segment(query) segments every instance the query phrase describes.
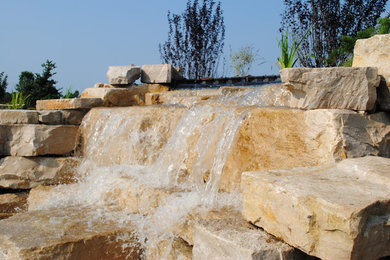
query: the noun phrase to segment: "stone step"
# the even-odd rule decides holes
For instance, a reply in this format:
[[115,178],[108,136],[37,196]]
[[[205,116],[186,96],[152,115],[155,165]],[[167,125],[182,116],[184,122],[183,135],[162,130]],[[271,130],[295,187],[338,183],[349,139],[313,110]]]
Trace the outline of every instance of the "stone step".
[[166,104],[182,104],[187,106],[191,106],[196,103],[202,101],[215,99],[221,97],[221,89],[207,89],[205,90],[180,90],[164,92],[147,93],[145,97],[145,105]]
[[264,228],[266,231],[309,254],[324,259],[362,259],[373,260],[381,257],[390,256],[390,159],[378,157],[365,157],[354,159],[347,159],[339,163],[316,167],[298,168],[283,171],[279,170],[264,172],[247,172],[242,175],[241,189],[243,193],[243,215],[245,219],[260,227]]
[[135,230],[131,223],[124,222],[121,226],[99,216],[99,212],[87,209],[79,208],[68,208],[64,209],[55,209],[29,212],[17,214],[9,218],[0,221],[0,259],[73,259],[77,260],[94,259],[140,259],[141,255],[143,251],[138,242]]
[[7,110],[0,110],[0,124],[38,124],[39,122],[39,115],[37,111],[31,110],[11,110],[5,109]]
[[65,184],[75,182],[75,175],[76,167],[79,165],[80,159],[75,157],[65,157],[61,158],[45,157],[25,157],[10,156],[0,159],[0,188],[15,189],[30,189],[42,185],[50,185]]
[[99,98],[75,98],[71,99],[59,99],[41,100],[37,100],[36,107],[37,110],[48,110],[69,109],[89,109],[95,107],[99,107],[103,106],[103,100]]
[[250,260],[260,259],[269,260],[279,259],[283,260],[316,259],[306,256],[305,254],[272,236],[268,234],[262,229],[254,227],[240,217],[236,218],[232,218],[216,220],[204,220],[197,223],[194,228],[194,233],[193,260],[213,259]]
[[90,109],[68,109],[66,110],[39,110],[39,123],[43,124],[54,125],[80,125],[84,117],[89,110]]
[[70,125],[55,125],[55,126],[32,124],[13,124],[11,125],[0,125],[0,155],[25,156],[36,156],[49,154],[52,155],[62,155],[71,153],[76,148],[76,139],[78,130],[78,126]]

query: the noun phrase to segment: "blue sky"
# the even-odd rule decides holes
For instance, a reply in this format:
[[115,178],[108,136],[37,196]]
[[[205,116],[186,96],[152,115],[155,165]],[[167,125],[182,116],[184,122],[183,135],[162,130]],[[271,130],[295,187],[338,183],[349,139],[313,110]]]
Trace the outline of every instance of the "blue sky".
[[[185,9],[187,0],[149,0],[145,1],[121,0],[3,0],[1,4],[0,27],[0,72],[3,71],[8,75],[9,89],[13,88],[18,81],[18,77],[21,71],[42,72],[41,64],[47,59],[53,60],[57,65],[55,78],[58,82],[56,86],[65,89],[71,87],[75,90],[82,90],[92,86],[97,82],[107,82],[106,73],[109,65],[127,65],[132,63],[136,65],[161,63],[158,45],[166,40],[168,31],[167,12],[180,13]],[[224,55],[228,58],[230,47],[234,51],[249,44],[259,50],[259,54],[266,62],[260,66],[254,66],[250,73],[254,75],[277,74],[276,58],[279,54],[277,42],[279,35],[278,30],[280,23],[283,6],[282,1],[250,0],[222,0],[226,28],[225,51]]]

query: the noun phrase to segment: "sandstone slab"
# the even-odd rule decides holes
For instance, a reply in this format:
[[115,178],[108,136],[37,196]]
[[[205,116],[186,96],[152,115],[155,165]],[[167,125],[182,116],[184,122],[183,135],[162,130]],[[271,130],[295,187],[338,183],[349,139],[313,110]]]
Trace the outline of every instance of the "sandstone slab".
[[65,184],[75,182],[75,175],[76,168],[79,164],[80,160],[75,157],[64,157],[60,158],[44,157],[24,157],[11,156],[0,159],[0,188],[17,189],[30,189],[42,185],[50,185]]
[[147,93],[145,97],[145,105],[166,104],[181,104],[185,105],[189,107],[201,101],[210,100],[216,99],[222,95],[220,89],[209,89],[207,90],[179,90],[164,92]]
[[378,68],[378,74],[383,77],[383,81],[378,91],[378,103],[380,108],[387,111],[390,111],[390,44],[390,34],[383,35],[376,35],[368,39],[361,39],[356,42],[354,50],[353,67],[361,67],[370,66]]
[[35,156],[48,154],[59,155],[72,153],[76,146],[76,141],[78,126],[68,125],[64,125],[54,126],[33,124],[25,125],[0,125],[0,155],[27,156]]
[[88,111],[88,109],[71,109],[67,110],[40,110],[39,113],[39,121],[41,124],[56,125],[80,125],[83,118]]
[[67,209],[55,209],[49,210],[28,212],[15,215],[7,219],[0,221],[0,259],[77,259],[81,260],[88,259],[140,259],[142,252],[134,232],[134,227],[129,223],[126,225],[120,226],[110,221],[96,217],[98,213],[87,209],[65,208]]
[[354,68],[339,67],[335,68],[296,68],[282,69],[280,73],[283,84],[290,93],[291,103],[296,105],[291,107],[307,109],[316,109],[320,108],[329,109],[345,109],[365,111],[374,109],[377,96],[376,92],[380,82],[377,68],[372,67]]
[[12,193],[0,194],[0,213],[16,213],[21,212],[27,209],[27,202],[28,192],[19,192],[17,193]]
[[61,99],[41,100],[37,100],[36,109],[39,110],[47,110],[68,109],[86,109],[90,108],[103,106],[103,100],[99,98],[75,98],[73,99]]
[[247,220],[264,229],[269,233],[284,240],[291,245],[300,249],[309,254],[325,259],[376,259],[390,255],[390,181],[390,159],[378,157],[364,157],[351,161],[347,160],[335,165],[328,165],[310,168],[298,168],[282,171],[278,170],[266,172],[245,172],[242,177],[241,187],[243,194],[243,215]]
[[37,111],[29,110],[0,110],[0,124],[38,124],[38,113]]
[[126,85],[131,84],[137,80],[140,76],[141,72],[141,70],[139,66],[129,65],[131,66],[109,66],[109,68],[107,72],[107,76],[109,81],[109,84]]
[[283,242],[268,234],[264,230],[257,228],[240,218],[231,218],[227,219],[201,221],[194,227],[194,236],[193,259],[229,259],[233,260],[238,259],[246,260],[259,259],[268,259],[293,260],[303,259],[303,254],[297,250]]
[[156,83],[167,84],[171,83],[175,80],[177,79],[181,79],[182,77],[178,69],[169,64],[157,64],[153,65],[143,65],[141,71],[141,82],[146,83]]

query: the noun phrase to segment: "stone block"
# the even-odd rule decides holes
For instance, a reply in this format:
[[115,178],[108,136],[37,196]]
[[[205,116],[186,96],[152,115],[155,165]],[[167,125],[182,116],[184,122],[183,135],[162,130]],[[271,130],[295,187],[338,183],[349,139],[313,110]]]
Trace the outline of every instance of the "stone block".
[[0,110],[0,124],[38,124],[38,115],[37,111],[29,110]]
[[369,111],[374,109],[377,96],[376,92],[380,82],[377,68],[371,67],[355,68],[338,67],[334,68],[299,68],[283,69],[280,71],[281,79],[288,92],[288,99],[291,104],[286,106],[307,109],[347,109],[361,111]]
[[287,244],[268,234],[264,230],[257,228],[240,218],[231,218],[227,219],[200,221],[194,228],[193,260],[212,259],[229,259],[233,260],[237,259],[244,260],[267,259],[294,260],[303,259],[303,253],[295,249]]
[[308,168],[296,168],[288,170],[277,170],[265,172],[245,172],[242,177],[241,188],[243,195],[243,216],[249,221],[275,236],[311,255],[324,259],[362,259],[373,260],[390,255],[389,241],[390,237],[390,159],[378,157],[365,157],[351,160],[348,159],[337,164],[331,164]]
[[98,217],[99,212],[83,208],[79,209],[73,208],[57,209],[28,212],[17,214],[7,219],[0,221],[0,259],[73,259],[77,260],[92,259],[140,259],[143,251],[137,240],[137,235],[134,228],[131,223],[124,222],[122,226]]
[[75,182],[75,172],[80,160],[75,157],[64,157],[60,158],[44,157],[24,157],[10,156],[0,159],[0,188],[15,189],[30,189],[42,185],[50,185],[65,184]]
[[163,92],[147,93],[145,97],[145,105],[166,104],[182,104],[189,107],[199,102],[209,100],[214,100],[219,97],[221,97],[221,93],[220,89],[209,89],[205,90],[179,90]]
[[71,153],[75,148],[77,144],[76,141],[78,126],[68,125],[62,125],[54,126],[33,124],[25,125],[15,125],[0,125],[0,155],[27,156],[36,156],[48,154],[51,155],[62,155]]
[[0,194],[0,213],[11,213],[9,214],[21,212],[27,209],[27,202],[28,192],[19,192],[17,193],[12,193]]
[[41,124],[56,125],[80,125],[84,117],[89,110],[90,109],[70,109],[68,110],[39,110],[39,121]]
[[141,71],[141,82],[146,83],[154,83],[169,84],[173,82],[174,80],[181,79],[182,77],[178,69],[169,64],[156,64],[154,65],[143,65]]
[[107,72],[107,76],[109,81],[109,84],[126,85],[134,83],[140,76],[141,72],[141,70],[139,66],[130,65],[128,66],[109,66],[109,68]]
[[103,100],[99,98],[75,98],[73,99],[61,99],[41,100],[37,100],[36,109],[39,110],[48,110],[69,109],[88,109],[90,108],[103,106]]
[[356,42],[354,50],[353,67],[363,67],[370,66],[378,68],[378,74],[382,76],[383,80],[382,84],[378,90],[378,100],[379,108],[390,112],[390,34],[385,34],[383,35],[376,35],[368,39],[361,39]]

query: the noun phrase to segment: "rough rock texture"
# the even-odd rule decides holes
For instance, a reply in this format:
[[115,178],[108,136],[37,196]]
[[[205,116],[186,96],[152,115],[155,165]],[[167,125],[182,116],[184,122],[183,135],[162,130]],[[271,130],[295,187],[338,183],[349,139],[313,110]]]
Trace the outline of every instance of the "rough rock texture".
[[390,44],[390,34],[386,34],[384,35],[376,35],[368,39],[362,39],[357,41],[354,48],[353,67],[361,67],[370,66],[378,68],[378,74],[383,77],[383,81],[381,85],[378,90],[378,103],[380,108],[384,110],[390,111]]
[[75,259],[79,260],[92,259],[128,259],[140,259],[141,250],[137,241],[136,235],[133,233],[134,229],[130,223],[125,223],[121,227],[107,220],[99,218],[96,212],[90,211],[83,209],[65,208],[67,209],[58,209],[21,213],[7,219],[0,221],[0,259]]
[[19,192],[17,193],[12,193],[0,194],[0,213],[16,213],[21,212],[27,209],[27,202],[28,192]]
[[79,159],[75,157],[51,158],[53,157],[24,157],[11,156],[0,159],[0,188],[21,189],[29,189],[41,185],[51,185],[71,183],[75,181],[75,174],[76,168],[79,164]]
[[84,109],[103,106],[103,100],[99,98],[76,98],[72,99],[61,99],[41,100],[37,100],[36,109],[39,110],[47,110],[68,109]]
[[83,118],[88,111],[88,109],[73,109],[75,110],[69,109],[71,110],[40,110],[39,113],[39,122],[43,124],[54,125],[80,125]]
[[335,109],[347,109],[365,111],[374,109],[376,100],[376,89],[379,85],[380,81],[377,68],[372,67],[356,68],[337,67],[335,68],[296,68],[282,69],[280,73],[283,84],[291,94],[290,100],[299,108],[310,109],[324,108]]
[[67,154],[73,151],[76,145],[76,137],[79,126],[67,125],[52,126],[35,124],[23,125],[15,125],[0,125],[0,155],[27,156],[35,156],[49,154],[54,154],[58,155]]
[[131,84],[137,80],[140,76],[141,72],[141,70],[139,66],[129,65],[131,66],[109,66],[109,68],[107,72],[107,76],[110,84],[126,85]]
[[0,110],[0,124],[38,124],[38,115],[37,111],[27,110]]
[[255,227],[240,218],[229,218],[229,219],[201,221],[194,227],[194,237],[193,260],[214,259],[248,260],[261,259],[271,259],[290,260],[303,258],[303,254],[290,246],[270,235],[261,229]]
[[180,90],[164,92],[147,93],[145,97],[145,105],[164,104],[182,104],[188,106],[190,106],[196,103],[201,101],[215,99],[221,96],[221,89],[208,89],[206,90]]
[[179,238],[175,238],[173,241],[169,240],[164,240],[158,243],[157,247],[149,248],[145,249],[145,260],[157,260],[161,259],[168,260],[193,260],[192,253],[192,246],[188,245],[186,242]]
[[249,221],[307,253],[325,259],[376,259],[390,255],[390,249],[389,245],[390,237],[390,159],[378,157],[367,157],[343,161],[336,165],[329,165],[310,168],[297,168],[283,171],[279,170],[264,172],[245,172],[242,177],[241,187],[243,194],[243,216]]
[[[119,164],[154,165],[159,168],[170,166],[169,157],[178,158],[185,155],[179,169],[189,175],[194,171],[194,167],[207,178],[213,165],[221,163],[220,189],[230,192],[239,186],[242,171],[255,170],[286,169],[294,167],[314,166],[349,158],[371,155],[390,157],[390,116],[384,113],[380,113],[367,116],[347,110],[311,110],[307,111],[277,108],[232,108],[228,106],[203,107],[195,107],[191,110],[176,106],[146,106],[136,107],[105,109],[92,109],[85,119],[81,131],[81,154],[87,158],[92,158],[98,165],[105,166]],[[224,133],[229,133],[232,138],[230,145],[226,139],[226,148],[219,148]],[[175,142],[170,137],[174,134],[181,141],[173,148],[166,147],[168,141]],[[182,131],[175,128],[182,122],[192,122]],[[202,146],[204,157],[198,158],[199,152],[197,147],[203,144],[207,141],[207,146]],[[214,156],[217,149],[223,150],[219,159]]]
[[171,83],[175,80],[177,79],[181,79],[182,77],[179,72],[176,68],[169,64],[156,64],[154,65],[143,65],[141,71],[141,82],[146,83],[156,83],[167,84]]

